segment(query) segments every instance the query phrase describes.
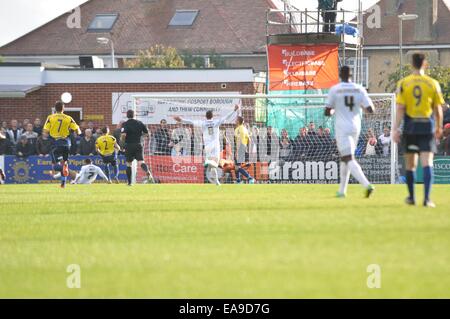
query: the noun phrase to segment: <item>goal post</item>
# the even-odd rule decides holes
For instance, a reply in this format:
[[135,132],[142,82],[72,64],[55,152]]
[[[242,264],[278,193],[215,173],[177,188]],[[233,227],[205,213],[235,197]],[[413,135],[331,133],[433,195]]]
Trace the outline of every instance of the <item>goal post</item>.
[[[339,157],[334,137],[334,117],[325,117],[324,111],[327,95],[297,94],[293,95],[221,93],[178,93],[153,93],[132,95],[132,107],[135,111],[137,119],[149,126],[150,137],[145,146],[145,156],[156,180],[161,183],[208,183],[204,167],[204,148],[201,128],[197,125],[177,123],[173,117],[178,116],[196,122],[204,120],[207,109],[213,111],[214,119],[223,118],[232,112],[236,104],[240,105],[239,116],[243,116],[250,138],[245,154],[246,170],[260,183],[339,183]],[[375,106],[375,114],[362,114],[362,128],[355,155],[366,175],[372,183],[396,183],[398,179],[398,157],[396,144],[391,142],[390,136],[384,136],[385,131],[390,134],[390,129],[395,116],[395,94],[369,94]],[[220,128],[220,149],[222,157],[228,160],[235,160],[238,153],[235,136],[235,115],[225,119]],[[219,169],[219,176],[222,182],[235,182],[235,172]],[[138,182],[143,179],[142,173],[138,173]]]

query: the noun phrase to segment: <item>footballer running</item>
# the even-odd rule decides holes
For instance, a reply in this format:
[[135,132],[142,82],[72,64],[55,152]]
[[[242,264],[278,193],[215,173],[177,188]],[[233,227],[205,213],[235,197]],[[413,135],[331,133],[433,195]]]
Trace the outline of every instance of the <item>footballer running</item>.
[[331,88],[328,94],[328,100],[326,106],[325,113],[326,117],[335,114],[335,130],[337,147],[340,155],[340,187],[336,197],[342,197],[346,196],[350,174],[366,189],[366,198],[370,197],[375,188],[367,179],[359,164],[355,159],[354,156],[361,129],[361,112],[363,108],[367,113],[374,113],[375,109],[373,103],[363,86],[351,82],[351,72],[349,66],[343,66],[340,70],[340,76],[341,82]]

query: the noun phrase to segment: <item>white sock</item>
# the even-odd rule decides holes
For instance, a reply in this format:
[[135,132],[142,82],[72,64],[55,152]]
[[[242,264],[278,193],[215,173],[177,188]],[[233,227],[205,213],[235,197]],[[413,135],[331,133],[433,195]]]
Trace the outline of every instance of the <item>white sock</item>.
[[218,179],[218,173],[216,168],[210,165],[209,164],[206,170],[206,174],[207,178],[211,184],[214,184],[219,185],[220,183]]
[[206,159],[205,164],[216,168],[218,167],[218,163],[216,161],[212,160],[207,160]]
[[340,163],[340,184],[339,193],[342,194],[346,194],[347,190],[348,182],[349,182],[350,172],[346,163],[342,161]]
[[217,168],[215,167],[214,166],[211,170],[212,172],[214,181],[216,185],[220,185],[220,181],[219,183]]
[[370,183],[367,179],[362,170],[360,166],[355,160],[352,160],[347,163],[348,168],[350,171],[353,177],[355,177],[361,185],[362,184],[366,189],[370,184]]

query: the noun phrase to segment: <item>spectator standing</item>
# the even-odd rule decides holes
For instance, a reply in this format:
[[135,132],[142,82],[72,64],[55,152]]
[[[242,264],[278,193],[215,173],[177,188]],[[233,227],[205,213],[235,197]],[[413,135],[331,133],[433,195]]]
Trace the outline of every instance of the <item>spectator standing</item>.
[[330,159],[334,157],[334,155],[337,155],[337,148],[335,142],[335,141],[331,136],[331,132],[329,128],[325,128],[324,130],[323,128],[323,134],[321,135],[322,153],[323,154],[328,157],[326,159]]
[[3,127],[1,128],[0,129],[0,155],[10,155],[12,154],[12,150],[11,143],[7,137],[6,135],[6,131]]
[[447,102],[443,107],[443,124],[445,125],[450,123],[450,106]]
[[276,136],[273,130],[272,126],[268,126],[267,128],[266,143],[266,154],[269,155],[267,156],[272,155],[272,138]]
[[315,123],[310,121],[309,125],[309,129],[307,134],[306,145],[305,154],[308,159],[315,159],[318,155],[320,151],[320,141],[317,133],[315,129]]
[[28,139],[28,143],[34,145],[35,147],[38,136],[38,135],[33,129],[33,125],[32,123],[28,123],[25,128],[25,130],[22,135],[23,136],[24,136]]
[[170,132],[167,126],[167,122],[164,118],[160,122],[160,127],[155,131],[154,136],[155,141],[156,145],[155,151],[155,155],[170,155],[171,153],[170,142],[171,144]]
[[177,123],[176,128],[172,132],[171,137],[171,141],[168,146],[172,148],[172,155],[179,156],[190,155],[191,140],[189,128],[183,126],[181,123]]
[[84,136],[80,141],[77,153],[80,155],[90,155],[88,156],[94,155],[96,151],[95,144],[95,140],[92,135],[92,130],[90,129],[86,129],[85,132]]
[[440,141],[438,147],[438,154],[446,156],[450,156],[450,123],[444,124],[443,137]]
[[289,137],[288,133],[286,129],[282,129],[280,141],[280,159],[285,161],[289,161],[291,158],[293,147],[293,142]]
[[297,136],[294,141],[293,146],[294,155],[296,159],[301,160],[302,160],[305,155],[306,146],[307,142],[307,138],[308,128],[306,127],[301,127]]
[[121,154],[123,153],[124,145],[123,141],[121,139],[121,129],[124,122],[125,121],[121,121],[116,125],[116,129],[114,130],[112,135],[115,137],[117,142],[121,148],[121,151],[119,151],[119,154]]
[[257,126],[255,125],[254,124],[250,131],[249,129],[251,139],[250,137],[249,154],[249,161],[251,162],[255,162],[259,161],[259,130]]
[[93,135],[94,140],[96,140],[101,136],[103,135],[102,129],[101,128],[97,128],[94,134]]
[[42,134],[43,126],[42,128],[42,123],[40,118],[36,118],[34,122],[34,124],[33,131],[37,133],[38,137],[39,136]]
[[21,129],[22,128],[24,132],[26,128],[29,123],[31,123],[29,119],[24,119],[22,123]]
[[376,150],[377,140],[372,130],[372,129],[369,128],[367,132],[367,140],[364,155],[367,156],[371,156],[376,155]]
[[35,155],[35,145],[29,143],[27,137],[25,136],[21,136],[20,141],[17,145],[16,148],[16,155],[20,157],[24,157],[25,158],[32,155]]
[[21,136],[23,132],[23,130],[18,127],[18,121],[13,119],[12,121],[11,119],[11,128],[7,130],[7,135],[9,139],[13,146],[17,145]]
[[87,122],[83,120],[81,120],[80,123],[79,127],[81,131],[81,134],[77,136],[81,137],[80,138],[84,137],[84,133],[85,131],[88,127]]
[[43,131],[41,136],[38,137],[36,144],[36,151],[37,155],[42,156],[44,156],[49,155],[52,147],[52,142],[49,138],[49,135],[47,131]]
[[390,153],[391,142],[390,129],[387,127],[386,126],[383,130],[383,134],[379,136],[378,140],[381,145],[382,151],[383,156],[388,156]]
[[92,133],[96,132],[95,126],[93,122],[88,122],[87,127],[87,128],[91,130]]
[[319,0],[318,3],[318,8],[323,19],[324,24],[323,28],[323,32],[335,32],[335,26],[337,13],[336,13],[338,2],[340,2],[343,0]]

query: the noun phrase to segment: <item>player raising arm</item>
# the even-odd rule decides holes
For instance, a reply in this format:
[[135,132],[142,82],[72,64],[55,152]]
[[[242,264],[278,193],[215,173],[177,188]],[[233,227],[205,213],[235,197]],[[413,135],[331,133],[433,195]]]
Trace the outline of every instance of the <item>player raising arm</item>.
[[96,179],[99,174],[101,178],[102,178],[110,183],[112,183],[111,182],[101,169],[97,166],[91,163],[93,162],[88,158],[89,159],[85,159],[85,165],[83,165],[80,171],[76,176],[73,182],[75,184],[92,184]]
[[192,120],[184,119],[178,116],[173,117],[175,120],[184,124],[188,124],[201,127],[202,131],[205,155],[205,162],[204,164],[207,168],[206,175],[209,181],[217,185],[220,185],[217,169],[219,164],[220,156],[220,133],[219,129],[220,125],[232,119],[232,117],[236,115],[240,105],[235,105],[234,110],[224,117],[217,119],[213,119],[213,113],[211,109],[206,112],[206,120]]
[[345,197],[350,176],[350,172],[356,179],[366,190],[366,197],[370,197],[375,188],[368,181],[359,164],[354,157],[355,152],[361,129],[361,108],[370,113],[374,113],[374,106],[365,89],[361,86],[351,82],[351,74],[349,66],[343,66],[340,70],[340,74],[341,82],[330,89],[327,104],[324,115],[329,116],[335,114],[335,131],[337,146],[341,158],[340,167],[340,187],[336,197]]
[[102,158],[102,160],[105,166],[105,173],[109,180],[111,180],[110,171],[110,164],[113,168],[114,182],[119,183],[118,177],[119,173],[119,169],[117,157],[117,151],[121,150],[117,142],[115,137],[109,134],[109,127],[102,127],[102,135],[96,139],[96,149],[98,153]]
[[[410,205],[415,205],[415,195],[414,188],[416,167],[419,153],[423,169],[424,187],[424,198],[423,205],[426,207],[435,207],[435,204],[430,200],[430,196],[433,173],[433,156],[436,149],[436,144],[435,139],[439,139],[442,134],[443,119],[442,106],[445,102],[442,95],[440,86],[438,82],[425,74],[426,62],[424,54],[416,53],[412,57],[413,73],[399,81],[397,87],[397,110],[396,119],[393,128],[393,138],[395,143],[400,143],[402,137],[405,152],[406,178],[409,195],[406,199],[406,203]],[[404,125],[402,134],[399,128],[403,119]]]
[[64,103],[60,101],[56,101],[54,108],[56,113],[48,116],[44,126],[43,130],[48,132],[51,140],[52,140],[52,148],[50,152],[51,158],[52,158],[53,172],[57,171],[61,172],[61,187],[64,188],[66,184],[66,180],[69,173],[68,160],[71,143],[69,137],[72,130],[77,134],[81,134],[79,127],[72,118],[64,113]]

